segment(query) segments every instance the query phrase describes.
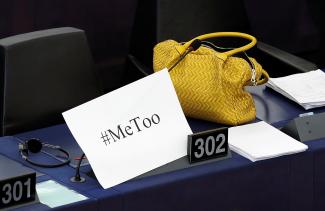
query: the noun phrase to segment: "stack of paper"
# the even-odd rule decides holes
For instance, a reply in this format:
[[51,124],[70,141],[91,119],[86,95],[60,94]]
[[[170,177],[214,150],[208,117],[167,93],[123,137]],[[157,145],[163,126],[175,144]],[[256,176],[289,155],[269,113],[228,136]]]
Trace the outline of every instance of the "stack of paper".
[[285,96],[290,99],[296,102],[307,110],[312,108],[324,106],[325,104],[325,73],[320,70],[311,71],[306,73],[301,73],[279,78],[271,78],[267,84],[267,86],[271,88]]
[[262,160],[300,152],[307,150],[308,147],[304,144],[296,140],[285,134],[279,130],[268,124],[262,121],[261,122],[240,126],[229,128],[229,137],[228,135],[229,145],[230,149],[254,162],[260,160]]

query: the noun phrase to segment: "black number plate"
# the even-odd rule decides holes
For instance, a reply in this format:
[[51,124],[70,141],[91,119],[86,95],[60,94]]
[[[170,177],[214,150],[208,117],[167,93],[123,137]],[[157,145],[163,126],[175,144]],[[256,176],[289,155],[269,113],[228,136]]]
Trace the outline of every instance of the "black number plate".
[[33,201],[35,200],[36,182],[36,173],[31,173],[33,174],[27,174],[22,176],[10,178],[11,179],[1,180],[0,183],[0,209],[13,206],[24,203]]
[[188,136],[188,154],[190,163],[193,163],[206,160],[218,158],[225,157],[228,155],[228,128],[219,128],[221,129],[216,129],[202,132],[193,134]]

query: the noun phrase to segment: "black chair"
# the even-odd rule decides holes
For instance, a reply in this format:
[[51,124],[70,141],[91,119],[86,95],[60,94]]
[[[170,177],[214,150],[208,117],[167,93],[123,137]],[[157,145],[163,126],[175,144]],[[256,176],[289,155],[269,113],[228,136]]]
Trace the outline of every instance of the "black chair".
[[[177,41],[186,41],[194,37],[202,34],[220,31],[236,31],[249,33],[257,37],[259,41],[256,47],[248,52],[249,56],[255,57],[269,73],[271,77],[276,77],[317,69],[316,65],[296,56],[287,53],[289,46],[293,46],[297,51],[291,51],[298,53],[298,48],[301,47],[300,51],[307,51],[314,48],[313,37],[317,37],[317,33],[313,31],[308,31],[308,28],[314,28],[313,22],[309,16],[308,9],[305,5],[305,0],[299,0],[299,4],[294,6],[295,11],[291,11],[287,12],[286,6],[293,4],[293,0],[285,3],[277,1],[276,3],[270,1],[267,5],[273,5],[273,10],[271,10],[262,3],[254,1],[232,0],[227,1],[215,0],[188,1],[184,0],[177,1],[167,0],[156,0],[148,2],[143,0],[139,0],[135,18],[135,22],[132,35],[130,54],[146,66],[150,68],[152,67],[153,48],[157,43],[167,39],[173,39]],[[280,27],[298,29],[304,30],[302,34],[296,33],[290,34],[286,31],[285,41],[279,39],[283,34],[284,29],[278,29],[280,24],[276,23],[278,16],[278,11],[280,11],[282,20]],[[238,39],[217,39],[214,43],[223,47],[227,47],[240,46]],[[295,40],[311,40],[311,43],[301,42],[299,47]],[[276,18],[269,14],[267,17],[262,13],[266,12],[273,14],[275,10],[277,14]],[[133,58],[129,58],[131,66],[136,66]],[[296,20],[294,14],[296,11],[300,18]],[[308,25],[300,26],[301,21]],[[284,51],[274,47],[274,44],[280,48],[285,50]],[[296,25],[290,24],[291,19]],[[263,31],[262,28],[265,28],[270,31]],[[292,36],[291,40],[286,36]],[[274,37],[278,38],[275,43]],[[290,20],[286,20],[287,15]],[[304,55],[297,54],[299,57]],[[311,61],[318,61],[314,59]]]
[[63,0],[33,0],[29,1],[11,0],[1,0],[0,27],[0,39],[14,35],[35,31],[54,28],[69,26],[84,30],[86,34],[89,46],[92,53],[96,71],[97,71],[103,84],[105,91],[110,91],[120,87],[125,72],[126,60],[129,50],[129,42],[133,23],[137,0],[98,0],[94,1],[86,0],[71,1]]
[[0,135],[8,135],[17,133],[28,130],[44,127],[63,122],[61,113],[73,107],[83,103],[98,96],[103,93],[102,89],[98,82],[93,66],[93,62],[84,31],[74,28],[70,28],[66,27],[33,32],[5,38],[0,40]]

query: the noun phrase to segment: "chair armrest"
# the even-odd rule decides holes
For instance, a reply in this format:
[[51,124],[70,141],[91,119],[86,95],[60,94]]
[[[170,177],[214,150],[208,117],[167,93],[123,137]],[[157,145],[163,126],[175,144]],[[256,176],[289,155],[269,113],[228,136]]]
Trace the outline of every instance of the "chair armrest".
[[267,44],[259,41],[257,43],[257,48],[269,56],[274,57],[274,58],[279,60],[287,65],[292,67],[296,69],[297,71],[302,72],[307,72],[309,71],[318,69],[317,65],[302,58],[296,56],[287,52]]

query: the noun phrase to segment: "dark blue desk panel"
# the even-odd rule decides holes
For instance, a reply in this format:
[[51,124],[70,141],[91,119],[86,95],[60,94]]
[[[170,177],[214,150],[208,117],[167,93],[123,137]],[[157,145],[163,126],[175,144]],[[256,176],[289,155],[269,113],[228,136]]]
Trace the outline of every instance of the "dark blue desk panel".
[[[289,156],[266,161],[252,163],[245,159],[234,153],[233,158],[219,162],[167,174],[136,181],[131,181],[114,187],[124,194],[124,207],[128,210],[289,210],[293,207],[297,210],[306,210],[311,204],[311,198],[302,198],[290,190],[294,187],[305,192],[311,192],[312,183],[306,184],[299,184],[293,183],[291,175],[295,169],[290,169],[295,161]],[[297,201],[299,204],[291,204],[292,201]]]
[[[97,208],[101,210],[222,210],[313,210],[324,210],[325,204],[323,200],[325,196],[325,154],[325,140],[308,142],[310,149],[306,152],[253,163],[235,153],[232,158],[215,163],[211,163],[191,168],[126,182],[106,190],[102,189],[97,181],[84,174],[90,170],[90,166],[81,167],[82,175],[87,178],[86,182],[82,184],[70,183],[70,177],[74,175],[74,169],[69,166],[52,169],[41,168],[32,166],[22,161],[18,150],[17,141],[11,137],[2,137],[0,141],[0,153],[33,168],[47,175],[38,178],[38,180],[53,179],[85,195],[91,199],[60,207],[57,209],[93,209]],[[254,96],[257,109],[257,116],[261,119],[279,126],[302,113],[308,112],[294,102],[289,101],[284,97],[270,89],[261,86],[250,89]],[[22,138],[29,138],[34,137],[39,138],[48,143],[60,145],[77,155],[81,152],[65,124],[54,126],[17,135]],[[194,132],[210,129],[222,126],[210,122],[188,119]],[[48,162],[56,162],[53,158],[40,154],[32,158]],[[44,205],[34,205],[22,208],[18,210],[33,209],[43,210]],[[310,110],[317,113],[325,111],[323,108]]]
[[269,88],[264,85],[253,87],[246,87],[247,90],[253,95],[255,103],[257,115],[258,118],[272,124],[277,122],[289,120],[293,119],[299,116],[299,114],[304,113],[312,112],[317,113],[325,112],[325,107],[306,110],[302,107],[296,103],[288,99],[282,95]]
[[320,140],[310,141],[308,144],[310,148],[313,152],[313,162],[314,170],[313,174],[314,178],[314,189],[313,193],[314,197],[313,204],[313,210],[317,210],[321,211],[325,210],[325,139]]
[[[52,169],[41,168],[32,166],[22,161],[17,149],[17,140],[11,137],[2,137],[0,141],[1,146],[0,153],[25,164],[47,175],[51,178],[87,196],[89,200],[60,207],[60,209],[88,209],[96,207],[101,210],[172,210],[209,210],[213,209],[224,210],[309,210],[313,202],[313,173],[313,151],[310,150],[306,152],[253,163],[233,152],[233,158],[191,168],[136,180],[129,181],[106,190],[102,189],[97,181],[83,174],[91,168],[87,166],[82,168],[82,176],[87,178],[86,183],[78,184],[70,182],[70,177],[74,175],[74,169],[68,166]],[[18,135],[26,137],[36,137],[53,144],[58,144],[64,141],[73,147],[77,145],[65,125],[59,125]],[[209,129],[215,127],[214,123],[204,123],[194,120],[189,120],[192,126],[200,126],[200,129]],[[54,162],[53,158],[41,154],[33,158],[49,162]]]
[[[3,147],[0,152],[7,155],[11,158],[20,162],[22,162],[26,165],[52,176],[54,180],[58,181],[67,186],[74,189],[83,194],[96,198],[97,202],[102,209],[104,209],[108,207],[114,210],[121,210],[122,208],[121,204],[122,198],[118,192],[113,188],[106,190],[102,189],[97,181],[88,177],[84,174],[82,175],[87,178],[86,183],[79,184],[70,182],[70,177],[74,175],[74,170],[72,170],[67,166],[62,168],[50,169],[35,167],[23,161],[22,160],[18,151],[18,140],[12,137],[4,137],[0,138],[0,142]],[[31,138],[38,138],[45,142],[62,146],[70,152],[72,151],[74,155],[80,156],[81,150],[65,124],[64,124],[51,127],[18,134],[16,136],[24,140]],[[199,131],[215,128],[222,126],[211,122],[207,122],[193,119],[189,119],[189,121],[192,126],[194,131]],[[31,155],[33,160],[43,162],[58,162],[53,158],[43,154],[37,154],[35,155]],[[86,166],[81,169],[82,172],[89,172],[90,166]]]
[[[82,201],[62,206],[59,208],[70,210],[84,210],[97,209],[98,205],[98,201],[96,197],[90,194],[89,191],[95,188],[99,190],[103,190],[100,186],[97,180],[83,175],[87,179],[86,182],[81,184],[77,183],[73,183],[69,180],[75,173],[75,169],[67,165],[67,166],[56,168],[47,168],[37,167],[23,161],[18,150],[18,142],[16,138],[10,137],[2,137],[0,140],[0,153],[14,160],[22,163],[28,167],[32,168],[46,175],[37,178],[37,182],[43,181],[48,179],[52,179],[88,197],[89,199]],[[120,195],[115,189],[109,189],[104,191],[111,196],[105,201],[111,208],[118,211],[122,208],[122,203]],[[40,135],[48,141],[47,136],[52,137],[52,138],[59,134],[57,132],[57,127],[61,127],[64,134],[64,128],[67,129],[64,124],[58,126],[51,127],[40,130],[36,130],[36,134],[39,135],[41,131],[45,132]],[[41,162],[57,162],[57,160],[45,154],[39,153],[34,155],[31,155],[33,160]],[[20,208],[19,210],[25,210],[36,209],[40,206],[39,204]],[[71,141],[71,146],[78,144],[74,140],[72,136],[71,136],[64,140]],[[51,139],[48,143],[57,144],[55,139]],[[43,210],[44,206],[41,206],[40,210]],[[33,135],[33,132],[29,132],[29,134]],[[38,137],[37,135],[32,137]],[[62,141],[60,139],[58,142]]]

